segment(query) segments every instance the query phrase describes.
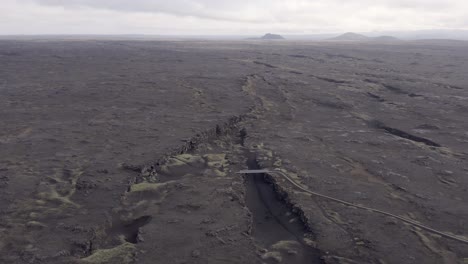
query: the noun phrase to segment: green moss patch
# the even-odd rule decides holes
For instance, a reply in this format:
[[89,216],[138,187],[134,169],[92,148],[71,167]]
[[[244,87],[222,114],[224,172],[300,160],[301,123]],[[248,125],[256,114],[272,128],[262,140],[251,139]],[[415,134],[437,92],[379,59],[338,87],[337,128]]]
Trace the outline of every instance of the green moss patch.
[[136,246],[130,243],[125,243],[121,245],[114,248],[108,249],[103,249],[97,250],[91,255],[81,260],[82,263],[101,264],[109,264],[120,263],[122,264],[131,263],[136,252]]

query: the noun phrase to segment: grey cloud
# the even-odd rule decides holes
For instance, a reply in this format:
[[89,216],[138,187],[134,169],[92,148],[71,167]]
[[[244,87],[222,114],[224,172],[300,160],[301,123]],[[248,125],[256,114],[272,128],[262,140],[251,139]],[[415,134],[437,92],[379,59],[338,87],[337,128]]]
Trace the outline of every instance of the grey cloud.
[[[249,15],[244,12],[250,7],[252,1],[241,0],[235,1],[197,0],[174,0],[170,1],[162,0],[134,0],[130,1],[126,0],[69,0],[65,1],[61,0],[33,0],[36,2],[44,5],[70,7],[71,8],[88,7],[104,9],[116,11],[132,12],[162,13],[183,16],[191,16],[201,18],[230,21],[251,22],[261,22],[266,20],[255,16],[255,14]],[[262,6],[262,3],[267,6],[268,1],[261,0],[255,2],[255,6]]]
[[[333,19],[334,14],[346,13],[343,15],[354,15],[366,10],[374,8],[388,8],[390,12],[396,13],[411,10],[420,14],[428,12],[439,12],[442,10],[449,12],[451,8],[456,9],[461,3],[466,7],[465,0],[330,0],[326,1],[308,0],[194,0],[173,0],[169,1],[165,0],[31,0],[43,5],[60,6],[72,8],[83,7],[89,7],[124,12],[135,12],[158,13],[218,20],[242,22],[261,23],[281,22],[297,20],[296,14],[304,12],[308,12],[310,17],[318,16],[324,12],[330,13],[330,17]],[[326,6],[329,6],[328,11]]]
[[457,1],[432,0],[396,0],[392,1],[386,1],[388,6],[394,7],[397,8],[404,8],[418,10],[422,12],[429,10],[444,10],[449,9],[455,6]]
[[0,12],[0,32],[34,32],[38,31],[49,32],[82,32],[133,32],[143,32],[147,34],[169,33],[210,34],[256,34],[268,31],[282,32],[317,33],[351,31],[409,30],[439,28],[467,28],[468,2],[465,0],[287,0],[2,0]]

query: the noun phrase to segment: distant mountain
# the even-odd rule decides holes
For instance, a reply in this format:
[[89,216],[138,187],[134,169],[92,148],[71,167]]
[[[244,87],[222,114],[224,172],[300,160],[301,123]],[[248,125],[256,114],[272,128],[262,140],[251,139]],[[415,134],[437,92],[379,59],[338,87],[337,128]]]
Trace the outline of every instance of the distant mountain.
[[384,36],[372,37],[368,37],[364,35],[350,32],[348,32],[337,37],[329,39],[329,40],[334,41],[368,41],[387,42],[392,42],[399,41],[399,39],[392,36]]
[[369,32],[368,35],[371,36],[389,35],[394,36],[402,40],[418,40],[425,39],[423,40],[430,39],[430,40],[437,39],[443,39],[464,40],[468,40],[468,30],[455,30],[435,29],[430,30],[426,30],[404,31],[387,31],[373,32]]
[[279,40],[286,39],[283,36],[275,34],[268,33],[266,34],[265,35],[261,37],[261,39],[266,40]]
[[[373,31],[364,33],[360,33],[366,36],[371,37],[377,38],[377,40],[381,39],[380,36],[391,36],[398,39],[388,39],[382,38],[381,42],[385,41],[388,42],[404,41],[419,40],[433,40],[437,39],[452,40],[468,40],[468,30],[455,29],[451,30],[439,29],[433,29],[429,30],[400,31]],[[328,33],[322,33],[316,34],[310,33],[312,34],[294,34],[282,35],[289,40],[305,40],[320,41],[324,40],[329,41],[333,41],[338,34]]]
[[369,40],[369,37],[360,34],[349,32],[328,40],[341,41],[365,41]]
[[373,41],[388,42],[402,41],[401,40],[395,37],[391,36],[379,36],[377,37],[369,38]]

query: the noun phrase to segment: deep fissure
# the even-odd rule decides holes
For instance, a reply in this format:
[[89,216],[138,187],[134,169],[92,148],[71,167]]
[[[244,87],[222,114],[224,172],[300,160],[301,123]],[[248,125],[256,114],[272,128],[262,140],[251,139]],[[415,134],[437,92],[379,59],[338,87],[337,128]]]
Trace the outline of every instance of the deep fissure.
[[[264,174],[251,174],[245,176],[246,192],[246,203],[252,215],[252,236],[260,246],[267,248],[273,245],[287,241],[296,243],[295,254],[287,253],[281,255],[287,263],[322,263],[320,251],[305,242],[307,239],[311,239],[312,235],[308,227],[303,221],[302,216],[298,214],[286,200],[285,195],[280,195],[268,175]],[[252,170],[261,169],[257,162],[256,155],[246,150],[245,153],[247,159],[246,163],[248,168]]]
[[441,145],[431,140],[421,137],[413,135],[401,130],[387,126],[381,122],[379,121],[374,121],[372,122],[371,122],[373,126],[379,129],[381,129],[388,133],[398,137],[413,141],[415,142],[422,143],[428,146],[435,147],[442,147]]

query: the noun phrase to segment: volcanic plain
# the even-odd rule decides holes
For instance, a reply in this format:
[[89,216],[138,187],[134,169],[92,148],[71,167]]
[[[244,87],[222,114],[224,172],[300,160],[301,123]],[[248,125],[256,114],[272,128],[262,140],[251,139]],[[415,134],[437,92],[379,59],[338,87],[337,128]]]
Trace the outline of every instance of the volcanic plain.
[[[391,43],[260,41],[194,41],[52,40],[0,40],[0,263],[388,263],[466,263],[468,254],[468,182],[468,46],[465,42],[445,41],[420,41]],[[397,218],[354,207],[308,193],[304,189],[354,204],[380,210],[415,222],[459,239],[452,239],[401,221]],[[300,189],[278,173],[238,174],[245,169],[280,171],[299,185]]]

